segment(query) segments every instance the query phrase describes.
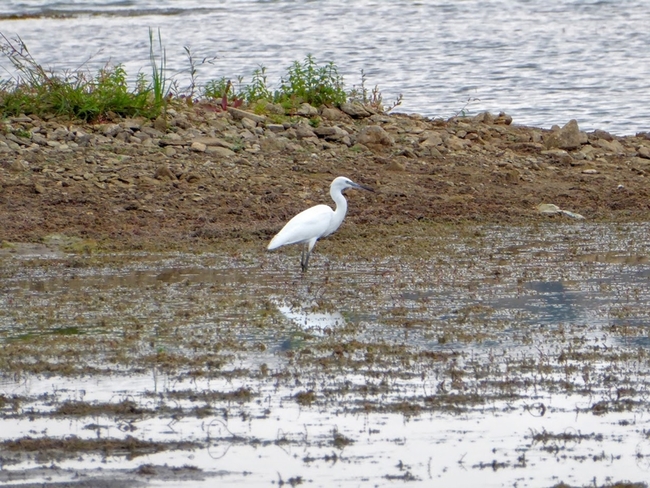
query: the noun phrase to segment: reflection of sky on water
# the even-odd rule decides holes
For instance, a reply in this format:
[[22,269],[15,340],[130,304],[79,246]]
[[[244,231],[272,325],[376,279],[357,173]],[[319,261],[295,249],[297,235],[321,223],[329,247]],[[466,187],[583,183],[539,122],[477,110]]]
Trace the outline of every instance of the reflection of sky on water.
[[532,292],[521,296],[499,298],[487,304],[495,309],[497,316],[504,312],[521,311],[526,312],[529,318],[525,321],[530,323],[553,324],[560,324],[581,321],[586,319],[585,308],[585,297],[583,293],[569,289],[561,282],[539,282],[526,283],[524,288]]
[[275,304],[282,315],[290,321],[306,331],[321,334],[328,330],[339,328],[345,325],[345,320],[342,314],[338,311],[331,312],[321,311],[312,311],[313,305],[303,304],[299,307],[295,307],[285,303],[277,302]]
[[[565,263],[566,268],[561,279],[518,281],[480,279],[480,274],[468,275],[475,284],[474,297],[469,299],[462,285],[436,288],[430,287],[414,288],[402,293],[401,298],[414,307],[421,303],[426,302],[429,323],[437,322],[449,324],[456,330],[464,326],[463,314],[467,314],[475,328],[481,324],[492,331],[494,337],[463,344],[437,344],[435,340],[422,340],[421,345],[428,349],[444,349],[450,347],[489,349],[495,347],[519,346],[515,333],[526,327],[585,327],[585,335],[591,337],[601,336],[604,328],[627,326],[636,328],[637,333],[622,338],[618,332],[606,333],[606,344],[622,343],[644,347],[650,347],[650,338],[637,334],[650,324],[650,267],[643,256],[610,253],[605,255],[578,255],[576,261],[586,264]],[[513,276],[526,273],[526,269],[540,269],[540,263],[533,258],[518,264],[511,262],[505,267],[506,271],[515,270]],[[558,263],[554,261],[546,266],[551,273],[558,273]],[[504,323],[510,324],[504,328],[495,326]],[[414,333],[411,340],[417,340]]]
[[[650,268],[644,265],[619,266],[619,270],[611,274],[583,280],[530,281],[519,285],[500,286],[497,293],[483,295],[476,301],[456,298],[454,289],[446,296],[435,291],[413,289],[400,294],[400,299],[407,303],[416,304],[426,300],[427,308],[422,324],[435,322],[451,324],[457,324],[463,308],[479,305],[484,308],[472,312],[473,321],[483,321],[486,328],[500,321],[511,322],[511,327],[494,333],[499,339],[486,339],[472,343],[467,343],[462,347],[486,349],[518,344],[512,339],[512,332],[522,326],[575,327],[586,327],[586,335],[597,335],[603,327],[623,325],[639,327],[650,325],[649,312],[641,305],[650,301],[650,291],[647,286],[650,279]],[[318,334],[328,330],[334,330],[344,325],[346,320],[339,311],[331,312],[311,311],[310,306],[292,307],[286,304],[277,303],[278,310],[292,323],[309,332]],[[354,324],[369,323],[376,329],[380,329],[384,339],[397,342],[404,342],[403,330],[382,323],[381,314],[344,310],[347,321]],[[439,343],[437,339],[427,339],[414,328],[408,341],[430,350],[450,349],[450,344]],[[627,345],[650,346],[650,338],[645,337],[619,338],[613,335],[607,342],[625,340]],[[613,311],[632,303],[632,310],[628,315],[620,316]]]

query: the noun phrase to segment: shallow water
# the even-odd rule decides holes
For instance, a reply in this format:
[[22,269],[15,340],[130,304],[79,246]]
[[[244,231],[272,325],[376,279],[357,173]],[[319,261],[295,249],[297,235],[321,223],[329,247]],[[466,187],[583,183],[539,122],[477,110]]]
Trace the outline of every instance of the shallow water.
[[[30,15],[24,20],[0,20],[0,32],[10,37],[20,35],[40,63],[60,69],[99,68],[109,61],[123,63],[133,77],[139,70],[149,74],[148,28],[160,29],[166,47],[167,65],[182,91],[190,84],[185,46],[190,47],[198,66],[198,83],[222,77],[249,81],[255,67],[266,66],[269,84],[275,88],[291,63],[311,53],[321,62],[333,60],[340,68],[348,88],[360,84],[360,69],[368,74],[367,89],[378,84],[387,106],[401,93],[405,98],[398,110],[446,118],[458,113],[508,112],[518,124],[546,127],[576,118],[584,130],[605,129],[622,136],[650,130],[650,92],[646,86],[650,75],[650,9],[640,0],[556,0],[543,2],[494,0],[436,1],[419,2],[366,0],[355,2],[272,1],[252,0],[236,2],[184,0],[131,0],[93,1],[9,0],[0,4],[0,15]],[[7,69],[7,62],[1,59],[0,66]]]
[[[648,480],[650,465],[648,398],[648,323],[650,306],[648,224],[609,225],[579,223],[516,228],[478,227],[442,235],[417,234],[397,240],[389,255],[373,257],[337,254],[335,240],[320,244],[307,276],[300,275],[296,248],[273,252],[78,255],[41,250],[40,254],[4,251],[0,256],[0,363],[5,374],[0,381],[1,481],[88,478],[151,480],[154,486],[200,486],[229,485],[265,486],[278,481],[326,486],[390,485],[405,481],[437,482],[443,486],[551,486],[562,481],[571,485]],[[98,449],[12,451],[6,441],[21,439],[60,439],[72,436],[90,441],[137,439],[155,444],[155,448],[123,452]],[[155,475],[165,465],[178,471]]]

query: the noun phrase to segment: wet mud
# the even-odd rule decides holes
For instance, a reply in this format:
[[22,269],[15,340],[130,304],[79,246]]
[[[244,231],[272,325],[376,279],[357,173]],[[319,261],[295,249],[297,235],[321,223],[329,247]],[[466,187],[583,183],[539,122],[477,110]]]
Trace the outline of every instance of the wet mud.
[[373,235],[355,234],[353,225],[317,245],[309,272],[301,274],[297,247],[269,253],[252,241],[229,249],[163,252],[79,250],[64,236],[53,236],[39,245],[12,243],[0,250],[0,413],[0,482],[13,486],[215,486],[241,485],[384,486],[410,482],[456,486],[643,486],[650,469],[650,425],[648,421],[650,275],[648,225],[556,221],[519,226],[414,224],[376,228]]

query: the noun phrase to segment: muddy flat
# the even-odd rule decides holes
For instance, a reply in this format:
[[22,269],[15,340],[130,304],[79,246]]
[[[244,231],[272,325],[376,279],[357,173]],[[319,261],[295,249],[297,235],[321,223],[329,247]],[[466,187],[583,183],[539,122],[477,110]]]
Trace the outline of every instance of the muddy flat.
[[386,233],[393,254],[376,257],[360,254],[344,239],[323,241],[308,273],[300,273],[298,250],[268,254],[249,246],[233,252],[7,254],[2,259],[2,439],[3,483],[47,482],[57,486],[133,486],[145,485],[194,486],[267,485],[274,483],[353,486],[370,483],[380,486],[406,481],[437,482],[445,486],[553,486],[560,482],[585,487],[591,479],[644,481],[650,448],[647,436],[648,287],[650,250],[643,238],[648,226],[571,223],[504,228],[499,226],[410,227],[409,237]]
[[[650,464],[648,412],[649,225],[643,135],[621,139],[592,133],[575,149],[546,148],[549,131],[473,121],[434,122],[405,116],[384,119],[348,122],[359,135],[366,124],[383,126],[393,142],[362,145],[321,139],[306,141],[259,134],[258,147],[246,141],[227,157],[181,144],[104,141],[105,145],[11,146],[2,166],[0,276],[0,482],[8,486],[327,486],[392,486],[400,484],[451,486],[646,486]],[[327,185],[339,173],[375,188],[376,192],[348,192],[349,214],[339,232],[316,244],[309,271],[301,273],[297,247],[266,252],[268,241],[294,213],[316,203],[328,203]],[[205,113],[196,125],[171,124],[170,132],[209,131]],[[21,120],[25,124],[55,131],[62,123]],[[540,204],[554,205],[567,212],[540,212]],[[453,139],[420,134],[445,131],[466,145]],[[84,133],[103,134],[104,128],[84,127]]]

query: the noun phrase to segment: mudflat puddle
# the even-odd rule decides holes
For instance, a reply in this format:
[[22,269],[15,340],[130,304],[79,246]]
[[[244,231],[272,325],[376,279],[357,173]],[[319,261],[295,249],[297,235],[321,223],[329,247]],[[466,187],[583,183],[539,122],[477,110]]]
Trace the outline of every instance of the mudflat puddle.
[[553,224],[528,228],[468,227],[436,233],[424,227],[406,236],[392,236],[382,256],[363,249],[348,252],[349,242],[319,242],[308,274],[299,273],[298,248],[270,254],[253,249],[235,253],[102,254],[80,255],[38,246],[6,246],[0,255],[0,485],[46,486],[57,483],[102,486],[391,486],[402,484],[481,487],[606,486],[625,480],[643,486],[650,477],[649,353],[650,277],[649,225]]

